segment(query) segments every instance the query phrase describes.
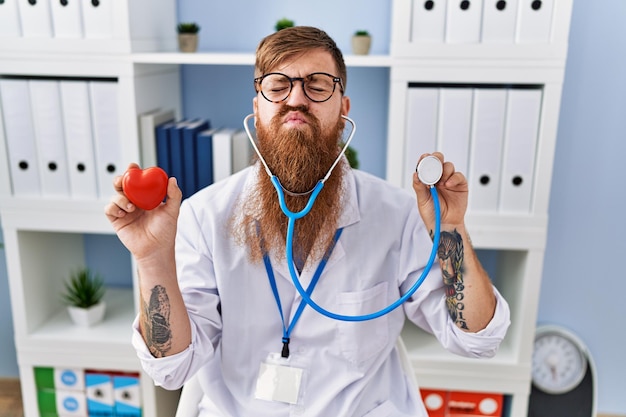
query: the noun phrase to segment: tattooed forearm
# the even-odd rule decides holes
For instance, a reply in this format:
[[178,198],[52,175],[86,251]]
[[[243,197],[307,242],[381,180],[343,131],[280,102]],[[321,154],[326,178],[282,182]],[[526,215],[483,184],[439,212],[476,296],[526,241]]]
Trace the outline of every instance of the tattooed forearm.
[[169,320],[170,318],[170,303],[164,286],[157,285],[151,291],[149,303],[144,302],[143,307],[144,312],[143,317],[143,333],[147,346],[154,357],[163,357],[170,350],[172,341],[171,329]]
[[462,236],[455,230],[451,232],[441,232],[438,250],[438,255],[443,277],[446,293],[446,305],[451,318],[460,329],[468,330],[467,322],[463,314],[465,306],[464,302],[463,259],[464,253]]

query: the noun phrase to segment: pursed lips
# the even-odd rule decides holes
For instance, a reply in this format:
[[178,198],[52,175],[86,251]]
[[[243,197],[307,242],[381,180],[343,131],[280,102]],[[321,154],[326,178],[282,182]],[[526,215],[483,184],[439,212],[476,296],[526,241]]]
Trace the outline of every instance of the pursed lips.
[[289,114],[288,114],[284,121],[285,124],[304,124],[308,123],[308,122],[305,116],[300,113],[291,113]]

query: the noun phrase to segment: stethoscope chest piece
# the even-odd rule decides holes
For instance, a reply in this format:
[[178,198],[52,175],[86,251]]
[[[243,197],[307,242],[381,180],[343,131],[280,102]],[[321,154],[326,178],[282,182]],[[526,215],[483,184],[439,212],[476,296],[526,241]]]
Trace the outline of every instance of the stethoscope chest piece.
[[441,178],[443,171],[443,166],[440,160],[436,156],[429,155],[422,159],[418,164],[416,170],[418,177],[423,184],[431,186],[437,183]]

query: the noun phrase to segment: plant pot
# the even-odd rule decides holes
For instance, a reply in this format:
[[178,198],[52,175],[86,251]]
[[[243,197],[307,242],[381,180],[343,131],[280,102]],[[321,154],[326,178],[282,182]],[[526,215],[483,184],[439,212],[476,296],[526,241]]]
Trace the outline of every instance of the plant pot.
[[188,53],[197,51],[198,41],[198,34],[178,34],[178,38],[179,50],[182,52],[186,52]]
[[371,45],[371,36],[365,36],[359,35],[361,36],[354,35],[352,38],[352,46],[353,54],[358,55],[365,55],[369,54],[369,52]]
[[67,307],[69,314],[71,318],[74,323],[81,326],[88,327],[92,326],[102,321],[106,310],[106,306],[105,302],[101,302],[89,308],[83,308],[71,306]]

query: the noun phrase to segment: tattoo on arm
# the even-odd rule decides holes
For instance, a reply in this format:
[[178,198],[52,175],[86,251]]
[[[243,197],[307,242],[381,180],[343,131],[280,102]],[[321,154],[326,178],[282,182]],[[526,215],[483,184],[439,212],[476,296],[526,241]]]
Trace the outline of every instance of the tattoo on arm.
[[463,241],[461,235],[455,230],[451,232],[441,232],[438,250],[438,256],[442,271],[446,294],[446,305],[451,318],[460,329],[469,330],[465,319],[463,313],[465,306],[464,301],[464,293],[463,262],[464,256]]
[[156,285],[151,291],[149,303],[143,303],[143,333],[147,346],[154,357],[164,357],[166,353],[170,350],[172,341],[171,327],[169,322],[170,316],[170,303],[165,288],[160,285]]

